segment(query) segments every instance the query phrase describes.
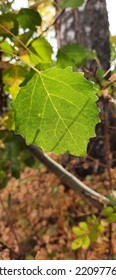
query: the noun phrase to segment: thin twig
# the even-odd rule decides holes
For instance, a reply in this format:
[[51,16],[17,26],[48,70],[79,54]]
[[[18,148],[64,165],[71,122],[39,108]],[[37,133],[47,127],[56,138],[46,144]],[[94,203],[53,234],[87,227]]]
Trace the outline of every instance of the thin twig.
[[6,31],[7,32],[9,32],[7,33],[14,37],[16,41],[20,43],[27,51],[27,52],[32,53],[28,47],[17,37],[9,30],[4,26],[1,24],[0,23],[0,27]]
[[45,33],[53,26],[56,24],[59,19],[63,14],[65,11],[65,9],[64,9],[62,10],[61,10],[59,14],[58,14],[54,20],[49,26],[44,29],[46,30],[43,30],[41,34],[38,36],[40,37]]
[[105,86],[104,85],[103,89],[106,89],[111,86],[116,82],[116,78],[114,81],[110,82]]
[[40,71],[36,68],[29,62],[26,61],[19,56],[9,51],[6,51],[2,49],[0,49],[0,53],[1,52],[7,53],[11,55],[17,59],[21,61],[31,68],[37,73],[40,74]]
[[103,76],[103,78],[104,78],[108,75],[112,68],[112,65],[105,73]]

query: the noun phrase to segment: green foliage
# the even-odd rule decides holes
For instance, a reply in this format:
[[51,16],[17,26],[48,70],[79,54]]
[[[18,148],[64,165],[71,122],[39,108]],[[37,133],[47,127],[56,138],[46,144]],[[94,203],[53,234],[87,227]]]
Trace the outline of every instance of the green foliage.
[[57,59],[57,63],[56,65],[61,68],[64,68],[70,65],[71,66],[72,66],[75,71],[77,68],[77,67],[81,66],[81,67],[86,65],[88,60],[95,59],[96,57],[96,55],[94,51],[91,51],[84,48],[79,45],[79,44],[74,43],[72,44],[66,45],[61,48],[58,50]]
[[25,46],[29,44],[27,43],[30,43],[30,40],[33,34],[33,30],[31,30],[24,32],[24,33],[19,35],[18,33],[17,39],[14,43],[14,46],[19,48],[19,50],[22,46],[21,42],[23,42],[23,43]]
[[[8,56],[9,56],[9,52],[11,53],[10,56],[12,56],[12,54],[15,50],[14,49],[7,41],[8,40],[3,40],[5,41],[1,42],[0,46],[2,50],[6,52]],[[8,53],[7,53],[7,52],[8,52]]]
[[[0,158],[2,159],[0,163],[0,187],[3,188],[6,186],[10,176],[14,176],[18,178],[20,175],[20,170],[26,165],[31,167],[35,167],[35,161],[27,150],[26,154],[22,146],[15,136],[11,137],[10,130],[14,130],[15,126],[14,121],[14,116],[13,111],[9,104],[16,96],[19,91],[19,86],[27,76],[29,80],[32,75],[36,74],[25,64],[32,62],[34,66],[39,63],[39,68],[46,69],[47,66],[51,67],[52,60],[51,57],[52,53],[52,49],[49,43],[43,38],[34,39],[36,34],[37,26],[40,26],[41,22],[41,17],[39,13],[35,11],[28,9],[21,9],[17,14],[12,11],[11,10],[12,5],[7,6],[6,3],[2,3],[1,7],[2,9],[2,13],[0,16],[0,48],[2,51],[1,56],[1,60],[4,59],[0,62],[4,67],[2,73],[3,90],[6,100],[7,100],[6,107],[1,102],[0,115],[2,111],[2,115],[0,117],[0,139],[1,143],[0,150]],[[21,32],[20,27],[24,28],[23,35]],[[28,50],[24,47],[29,45]],[[6,128],[9,131],[6,134]],[[13,55],[16,54],[17,58]]]
[[114,67],[116,71],[116,35],[110,37],[111,51],[111,63]]
[[62,8],[68,8],[68,7],[72,8],[76,8],[81,6],[84,2],[84,0],[62,0]]
[[18,24],[17,17],[15,13],[8,12],[8,13],[0,15],[0,25],[1,25],[5,28],[3,28],[0,26],[0,34],[4,36],[4,37],[8,37],[7,36],[11,38],[12,37],[12,33],[11,35],[8,31],[12,32],[15,35],[19,34],[18,33]]
[[3,189],[7,184],[10,177],[12,176],[16,178],[18,178],[20,177],[20,173],[23,169],[25,165],[31,167],[35,167],[35,163],[36,163],[34,159],[30,154],[28,151],[24,152],[24,148],[20,141],[19,140],[14,134],[13,132],[4,131],[0,131],[0,159],[1,157],[0,164],[0,189]]
[[114,206],[110,207],[112,206],[107,206],[107,207],[103,209],[102,214],[104,216],[105,216],[107,222],[110,223],[115,223],[116,221],[116,198],[115,200],[112,196],[111,200],[111,204]]
[[4,85],[4,89],[7,93],[8,91],[12,97],[12,99],[14,99],[19,91],[20,88],[19,87],[20,83],[24,80],[24,76],[25,78],[28,72],[27,69],[24,65],[13,65],[9,63],[9,67],[4,72],[3,80],[5,87]]
[[4,1],[0,1],[0,10],[2,14],[6,13],[10,11],[12,7],[12,4],[14,0],[10,1],[11,2],[7,1],[3,0]]
[[63,70],[55,68],[52,68],[35,74],[32,79],[28,82],[26,86],[22,87],[18,95],[12,104],[15,113],[16,133],[21,135],[25,138],[27,145],[34,143],[39,146],[45,151],[52,151],[57,154],[67,152],[77,155],[86,155],[86,148],[90,137],[95,136],[94,126],[98,121],[98,110],[95,103],[97,99],[95,95],[96,90],[91,82],[85,80],[82,73],[73,73],[70,67]]
[[[43,36],[38,36],[36,27],[41,25],[42,21],[41,15],[36,11],[29,9],[23,8],[18,12],[12,12],[12,5],[7,6],[5,1],[1,6],[2,10],[0,17],[0,22],[2,26],[0,28],[1,33],[0,46],[2,53],[3,62],[8,61],[2,74],[4,93],[8,95],[7,100],[7,112],[3,113],[1,120],[1,129],[5,128],[11,130],[16,126],[16,132],[24,136],[28,144],[34,143],[42,147],[46,151],[53,151],[57,154],[67,152],[77,155],[85,155],[89,138],[95,136],[95,126],[98,121],[98,110],[96,104],[97,99],[95,93],[97,92],[92,83],[84,79],[82,73],[74,73],[70,68],[65,68],[71,66],[75,72],[79,67],[87,65],[87,60],[96,59],[96,54],[92,51],[83,48],[77,44],[67,45],[59,49],[56,62],[52,60],[53,51],[51,46]],[[85,1],[64,1],[61,3],[66,7],[77,7],[83,4]],[[16,125],[14,122],[14,116],[12,108],[8,103],[14,99],[16,100],[12,103],[15,111],[15,117]],[[14,139],[12,145],[16,148]],[[22,34],[21,27],[24,29]],[[53,67],[56,64],[57,68]],[[34,71],[34,65],[36,68]],[[37,82],[35,87],[36,79]]]
[[[102,224],[101,220],[94,215],[90,217],[88,217],[86,222],[80,222],[78,227],[73,227],[73,233],[78,236],[72,243],[72,249],[75,250],[79,249],[81,247],[84,249],[88,248],[91,242],[97,242],[99,239],[100,233],[101,235],[104,231],[104,227]],[[116,222],[116,200],[113,196],[111,197],[110,195],[110,201],[112,205],[113,206],[108,206],[103,209],[100,214],[100,216],[103,216],[106,220],[108,224],[111,224]]]
[[40,38],[36,39],[31,43],[30,48],[31,52],[30,55],[30,59],[34,66],[35,65],[36,65],[40,63],[43,64],[52,63],[52,59],[51,58],[53,51],[51,46],[48,42],[44,37],[38,37]]
[[[92,83],[84,79],[82,73],[73,73],[71,68],[62,69],[54,68],[50,68],[56,63],[52,61],[52,56],[53,52],[52,48],[48,42],[44,37],[37,37],[34,40],[36,27],[41,25],[41,17],[38,12],[23,7],[17,14],[9,12],[0,16],[2,25],[6,24],[7,22],[11,21],[11,26],[5,25],[5,29],[1,27],[3,29],[1,45],[2,50],[10,59],[13,52],[20,58],[20,61],[15,60],[13,63],[9,63],[8,67],[5,69],[3,77],[4,87],[4,91],[10,95],[10,99],[16,99],[12,104],[15,112],[15,125],[13,119],[14,117],[11,106],[8,113],[7,120],[3,123],[8,129],[16,127],[16,133],[23,135],[27,143],[27,144],[34,143],[40,146],[45,151],[53,151],[57,154],[60,153],[69,152],[76,155],[85,155],[89,138],[95,136],[95,126],[98,121],[98,110],[96,104],[97,98],[95,94],[97,92]],[[58,53],[56,65],[63,68],[69,65],[76,69],[81,63],[85,65],[87,59],[95,56],[92,52],[85,49],[76,44],[71,44],[73,45],[63,47]],[[13,29],[17,20],[17,30],[14,31],[15,37],[13,37]],[[21,27],[24,29],[24,33],[20,34],[19,28]],[[32,65],[31,71],[28,66],[23,64],[24,62],[31,66]],[[13,44],[9,44],[9,37]],[[28,46],[28,49],[24,47],[24,45]],[[39,72],[36,75],[34,71]],[[20,92],[19,90],[19,86],[21,86]],[[36,66],[35,71],[33,66]],[[63,56],[65,52],[66,57]]]
[[79,227],[73,227],[73,232],[79,237],[75,239],[72,243],[72,249],[75,250],[76,250],[81,247],[84,249],[88,248],[90,244],[90,239],[88,233],[89,233],[89,229],[87,223],[85,222],[80,222],[79,225]]
[[110,204],[113,209],[113,211],[115,211],[116,213],[116,191],[114,190],[112,190],[111,194],[107,194],[109,195],[107,196],[110,202]]
[[100,236],[98,235],[104,231],[104,229],[103,225],[102,225],[100,220],[94,215],[90,217],[88,217],[86,222],[80,222],[78,227],[73,227],[73,232],[79,237],[76,237],[72,243],[72,246],[71,246],[73,250],[76,250],[82,247],[83,249],[87,249],[89,246],[91,242],[96,242]]
[[113,213],[113,208],[111,206],[107,206],[109,207],[104,208],[102,212],[102,215],[107,216]]
[[24,30],[28,28],[32,30],[36,30],[36,26],[40,26],[41,24],[41,18],[40,14],[36,11],[26,8],[23,8],[19,11],[18,16],[18,20],[20,25]]
[[18,158],[19,150],[20,148],[19,143],[17,139],[13,142],[14,137],[12,133],[7,133],[9,132],[4,133],[2,130],[0,133],[0,144],[1,142],[0,151],[1,160],[0,163],[0,174],[1,172],[2,176],[0,176],[0,188],[4,188],[6,185],[8,181],[9,176],[11,175],[17,178],[19,178],[20,172],[20,161]]

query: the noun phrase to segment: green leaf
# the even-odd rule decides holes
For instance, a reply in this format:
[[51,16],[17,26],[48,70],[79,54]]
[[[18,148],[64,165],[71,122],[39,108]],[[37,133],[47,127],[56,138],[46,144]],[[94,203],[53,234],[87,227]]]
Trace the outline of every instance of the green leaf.
[[103,208],[102,215],[107,216],[113,213],[113,208],[110,206],[106,207],[104,210]]
[[94,59],[96,56],[95,52],[93,51],[88,50],[75,43],[67,45],[66,45],[59,49],[58,52],[57,56],[57,60],[56,64],[58,68],[59,67],[64,68],[68,66],[72,66],[74,70],[78,66],[82,66],[86,65],[87,60]]
[[62,8],[68,8],[68,7],[72,8],[76,8],[81,6],[84,2],[84,0],[62,0]]
[[111,214],[106,217],[108,218],[106,218],[108,223],[112,223],[116,222],[116,213],[111,213]]
[[[20,42],[23,42],[23,44],[27,45],[29,40],[32,36],[33,34],[33,30],[30,30],[28,31],[23,34],[19,35],[16,37],[17,39],[14,43],[14,45],[18,47],[18,48],[22,47],[22,44],[19,42],[22,41]],[[19,40],[20,40],[20,41],[17,41]]]
[[40,14],[36,11],[26,8],[22,8],[19,12],[17,16],[18,18],[18,19],[20,25],[24,30],[28,28],[32,30],[33,29],[34,29],[34,31],[36,26],[40,26],[41,24],[41,19]]
[[76,239],[72,242],[71,246],[72,250],[76,250],[80,248],[82,245],[82,238],[81,237]]
[[45,64],[50,63],[52,63],[52,61],[51,57],[53,52],[52,49],[51,45],[50,45],[44,37],[41,37],[37,39],[32,42],[31,44],[30,51],[31,49],[30,59],[33,64],[36,65],[40,63],[44,64],[45,62]]
[[11,10],[12,3],[13,1],[10,2],[6,1],[6,4],[4,1],[0,1],[0,10],[2,14],[6,13],[10,10]]
[[84,235],[82,238],[82,247],[83,249],[87,249],[89,247],[90,243],[90,239],[88,235]]
[[[20,87],[24,87],[31,79],[34,75],[35,74],[35,70],[31,69],[27,74],[26,77],[20,85]],[[37,68],[40,72],[40,69],[42,71],[48,69],[50,66],[50,64],[49,64],[43,63],[45,64],[40,64],[36,66],[36,70]]]
[[79,224],[80,228],[84,230],[85,231],[89,230],[88,229],[88,226],[86,222],[80,222]]
[[0,189],[4,189],[6,186],[8,182],[8,178],[4,177],[2,181],[0,181]]
[[4,125],[6,129],[11,130],[13,131],[15,127],[14,120],[14,114],[13,110],[10,110],[4,114],[5,118],[5,120]]
[[115,45],[116,47],[116,35],[114,35],[110,37],[110,39],[111,43]]
[[[16,51],[14,49],[6,40],[0,44],[0,47],[3,51],[7,52],[7,51],[12,53]],[[9,53],[6,55],[9,56]],[[5,52],[5,54],[6,54],[6,53]],[[12,55],[12,54],[11,53],[11,55]]]
[[9,92],[11,95],[13,99],[14,99],[19,91],[19,87],[20,83],[24,80],[25,77],[28,72],[27,73],[27,68],[24,66],[15,65],[9,64],[9,68],[8,69],[4,71],[3,79],[5,86],[5,90]]
[[107,196],[110,201],[110,203],[114,209],[116,206],[116,198],[112,195],[108,194]]
[[94,226],[99,223],[99,221],[97,217],[93,214],[92,216],[88,216],[87,218],[87,222],[88,226],[94,225]]
[[90,238],[92,241],[96,242],[98,238],[98,233],[95,229],[91,229],[89,234]]
[[32,68],[27,74],[25,78],[21,84],[20,82],[20,87],[24,87],[31,79],[35,74],[35,72]]
[[[18,23],[16,14],[10,12],[5,14],[0,15],[0,24],[4,27],[3,29],[0,25],[0,34],[6,37],[6,36],[11,37],[12,37],[11,33],[10,35],[8,31],[12,32],[15,35],[17,35],[18,31]],[[6,29],[8,30],[5,30]]]
[[104,227],[100,222],[98,226],[98,231],[99,233],[103,233],[104,231]]
[[76,235],[80,235],[79,236],[84,234],[84,231],[78,227],[73,227],[72,229],[74,234],[75,233]]
[[34,75],[27,85],[21,88],[16,98],[12,104],[12,106],[15,112],[16,133],[21,135],[25,138],[27,145],[33,143],[40,147],[45,151],[52,151],[57,154],[68,152],[75,155],[82,156],[86,155],[86,150],[89,138],[95,136],[95,124],[99,121],[98,114],[99,111],[96,105],[97,96],[95,95],[96,91],[93,84],[85,79],[82,73],[73,73],[71,67],[63,69],[51,68]]

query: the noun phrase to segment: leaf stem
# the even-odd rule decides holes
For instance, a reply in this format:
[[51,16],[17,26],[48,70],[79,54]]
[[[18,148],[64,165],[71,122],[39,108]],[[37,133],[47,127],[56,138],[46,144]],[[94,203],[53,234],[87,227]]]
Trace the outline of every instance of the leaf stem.
[[23,62],[28,66],[33,69],[33,70],[39,74],[40,74],[40,71],[36,68],[29,62],[26,61],[16,54],[13,53],[9,51],[6,51],[2,49],[0,49],[0,52],[7,53],[18,59]]
[[9,30],[1,24],[0,23],[0,27],[10,34],[10,35],[14,37],[16,41],[20,43],[29,53],[32,53],[28,47],[17,37]]

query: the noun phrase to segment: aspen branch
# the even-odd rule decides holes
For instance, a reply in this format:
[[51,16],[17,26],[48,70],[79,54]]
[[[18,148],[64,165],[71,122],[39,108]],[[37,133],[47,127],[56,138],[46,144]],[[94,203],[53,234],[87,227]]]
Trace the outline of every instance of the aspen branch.
[[108,198],[98,193],[87,186],[77,178],[69,172],[66,170],[59,164],[47,155],[48,154],[43,153],[41,149],[34,145],[29,145],[31,146],[27,146],[27,148],[31,153],[37,159],[43,163],[49,170],[57,175],[61,180],[64,184],[71,188],[85,200],[87,200],[87,202],[92,204],[94,206],[99,209],[99,210],[103,208],[104,205],[110,204],[110,202]]

